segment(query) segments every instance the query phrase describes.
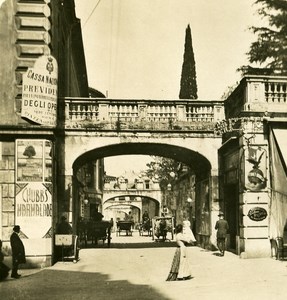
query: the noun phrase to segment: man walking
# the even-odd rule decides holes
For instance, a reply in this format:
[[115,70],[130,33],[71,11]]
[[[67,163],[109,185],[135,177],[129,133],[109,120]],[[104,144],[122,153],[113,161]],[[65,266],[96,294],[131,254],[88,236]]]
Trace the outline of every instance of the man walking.
[[19,264],[21,264],[26,263],[25,250],[24,246],[19,236],[20,231],[20,227],[19,225],[15,225],[13,229],[13,233],[10,237],[10,242],[12,250],[12,270],[11,277],[17,279],[22,275],[18,275],[18,268]]
[[224,214],[221,212],[219,212],[218,217],[219,215],[219,219],[216,223],[215,228],[217,231],[217,245],[222,256],[224,256],[225,249],[226,235],[229,228],[228,222],[224,219]]

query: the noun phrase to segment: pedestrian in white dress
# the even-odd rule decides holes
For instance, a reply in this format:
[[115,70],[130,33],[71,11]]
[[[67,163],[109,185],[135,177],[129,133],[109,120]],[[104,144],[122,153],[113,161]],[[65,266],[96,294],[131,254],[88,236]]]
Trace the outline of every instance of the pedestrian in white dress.
[[189,218],[185,218],[183,221],[183,234],[188,242],[192,244],[196,242],[196,240],[194,235],[191,229],[191,224],[189,220],[187,219]]

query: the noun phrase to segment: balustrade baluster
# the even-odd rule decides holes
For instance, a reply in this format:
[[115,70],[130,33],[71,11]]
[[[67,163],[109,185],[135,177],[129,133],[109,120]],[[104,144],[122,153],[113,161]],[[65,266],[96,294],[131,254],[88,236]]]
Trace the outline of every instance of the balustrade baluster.
[[271,96],[271,85],[268,81],[266,84],[265,82],[265,90],[266,100],[268,103],[272,101]]
[[169,120],[169,106],[165,106],[167,107],[163,107],[164,114],[163,115],[163,121],[165,121]]
[[176,107],[174,106],[172,106],[172,114],[175,119],[176,119]]
[[187,109],[187,119],[188,121],[192,121],[192,107],[188,106]]
[[158,113],[157,108],[158,107],[154,106],[154,114],[155,122],[158,118]]
[[85,119],[83,117],[84,105],[80,104],[78,104],[77,108],[78,106],[77,115],[77,120],[81,121],[81,120]]
[[74,105],[71,103],[69,103],[69,116],[70,120],[72,120],[73,122],[74,118]]
[[128,107],[129,106],[125,105],[123,107],[123,116],[125,121],[127,121],[128,111]]
[[193,110],[193,121],[196,122],[197,120],[197,107],[194,107]]
[[74,109],[74,119],[77,120],[78,116],[78,106],[79,105],[75,104]]
[[92,120],[96,120],[97,119],[96,112],[96,105],[95,104],[91,104],[90,107],[90,119]]
[[284,85],[283,83],[279,83],[279,101],[280,103],[284,103],[285,101]]
[[131,107],[131,105],[128,105],[127,108],[127,122],[128,120],[131,121],[132,120]]
[[278,87],[278,83],[274,83],[274,98],[273,102],[278,103],[279,102]]

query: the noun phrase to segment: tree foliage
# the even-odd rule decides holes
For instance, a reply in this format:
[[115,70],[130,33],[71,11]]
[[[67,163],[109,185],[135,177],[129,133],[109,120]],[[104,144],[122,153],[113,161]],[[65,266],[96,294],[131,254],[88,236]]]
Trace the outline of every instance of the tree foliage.
[[182,99],[198,99],[197,92],[196,71],[194,55],[192,43],[192,41],[190,25],[188,24],[187,28],[186,28],[184,52],[182,70],[181,76],[180,89],[179,98]]
[[154,157],[154,160],[150,162],[146,165],[148,169],[146,170],[146,174],[149,178],[153,178],[157,177],[158,178],[161,189],[165,189],[168,184],[172,182],[175,178],[175,175],[177,171],[178,167],[180,163],[179,162],[169,158],[161,157]]
[[257,36],[257,41],[253,42],[248,53],[248,58],[251,63],[265,64],[265,67],[273,69],[287,69],[287,0],[256,0],[255,4],[261,5],[258,13],[262,18],[268,22],[269,26],[251,27],[251,29]]

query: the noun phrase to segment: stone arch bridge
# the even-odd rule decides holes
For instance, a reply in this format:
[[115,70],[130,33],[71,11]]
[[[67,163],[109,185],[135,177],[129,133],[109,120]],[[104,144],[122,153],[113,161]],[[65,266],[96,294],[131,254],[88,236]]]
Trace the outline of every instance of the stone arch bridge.
[[[88,162],[112,156],[125,155],[152,155],[170,158],[183,163],[191,167],[198,178],[206,181],[210,191],[208,195],[211,204],[218,196],[217,178],[218,174],[218,161],[217,152],[222,143],[221,136],[216,130],[216,124],[224,119],[224,107],[222,101],[142,100],[86,99],[64,99],[65,105],[65,116],[62,125],[62,136],[58,140],[56,151],[64,156],[59,162],[61,172],[60,181],[66,191],[73,183],[73,178],[79,168]],[[108,204],[107,197],[113,196],[105,194],[103,203],[106,208]],[[158,196],[153,195],[153,199],[159,200]],[[70,198],[75,197],[72,191]],[[74,203],[74,199],[70,199],[70,203]],[[76,211],[72,207],[71,211]]]

